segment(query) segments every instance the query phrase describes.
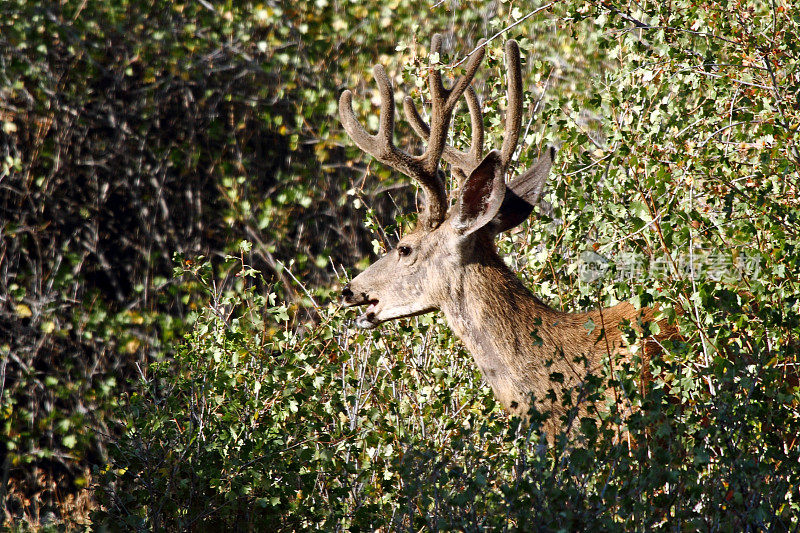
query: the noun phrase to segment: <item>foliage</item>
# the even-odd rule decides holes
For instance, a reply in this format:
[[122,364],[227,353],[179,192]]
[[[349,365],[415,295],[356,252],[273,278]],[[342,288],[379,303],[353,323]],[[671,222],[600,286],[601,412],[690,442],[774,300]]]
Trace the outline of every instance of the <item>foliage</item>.
[[[341,148],[330,120],[341,75],[317,76],[334,51],[348,68],[367,60],[358,47],[344,45],[348,24],[385,8],[352,6],[337,15],[312,3],[252,4],[136,0],[42,3],[15,0],[0,3],[0,190],[2,250],[0,257],[0,342],[5,451],[1,495],[5,518],[27,516],[35,523],[57,519],[62,507],[86,507],[61,499],[91,485],[90,466],[103,464],[116,398],[140,368],[170,355],[197,298],[171,280],[173,252],[221,257],[244,236],[255,242],[253,263],[281,283],[281,295],[303,318],[309,302],[292,277],[323,284],[332,278],[329,261],[339,264],[370,250],[356,210],[343,197],[349,186]],[[373,205],[384,219],[394,203],[384,198]],[[339,28],[325,39],[318,39],[318,28]]]
[[[198,280],[209,293],[209,304],[198,312],[193,330],[172,364],[154,364],[127,402],[125,437],[113,448],[111,469],[104,473],[104,510],[94,519],[135,529],[219,529],[232,526],[274,530],[393,529],[553,529],[608,529],[697,528],[788,528],[797,523],[800,501],[797,445],[787,450],[771,432],[777,429],[791,440],[798,430],[797,399],[762,387],[778,380],[774,373],[734,364],[740,379],[731,379],[712,397],[704,396],[685,408],[676,408],[659,389],[643,400],[630,391],[642,410],[632,419],[612,408],[598,426],[590,419],[580,420],[581,434],[574,442],[565,429],[551,449],[538,437],[537,424],[522,428],[501,416],[488,388],[481,383],[470,359],[440,320],[425,319],[412,326],[392,323],[379,332],[361,333],[332,305],[322,312],[322,322],[302,336],[287,328],[287,308],[270,293],[263,297],[254,288],[258,273],[240,262],[236,276],[214,282],[206,263],[182,271]],[[630,431],[621,441],[616,426],[624,419]],[[680,373],[682,365],[664,363],[664,369]],[[589,395],[596,403],[606,396],[598,391]],[[682,390],[675,378],[672,393]]]
[[[800,20],[789,2],[556,2],[540,15],[522,20],[533,8],[516,2],[455,4],[317,2],[68,2],[42,6],[14,0],[0,6],[0,199],[4,213],[0,259],[0,390],[4,427],[3,494],[5,518],[18,527],[82,522],[136,529],[205,529],[226,526],[295,530],[310,529],[793,529],[800,515],[800,398],[797,387],[800,302],[798,284],[800,69]],[[493,40],[479,82],[491,144],[497,147],[505,92],[501,44],[508,36],[519,39],[525,60],[526,113],[517,167],[524,169],[547,143],[561,147],[545,209],[518,233],[500,239],[500,248],[535,292],[556,308],[575,310],[626,301],[659,307],[679,325],[683,338],[651,365],[656,385],[646,398],[627,388],[639,410],[631,416],[613,409],[601,423],[572,420],[577,429],[547,449],[533,426],[523,430],[503,416],[463,348],[437,316],[386,324],[379,332],[359,333],[335,305],[326,305],[332,276],[328,268],[388,247],[406,222],[395,210],[414,204],[405,184],[359,156],[336,123],[336,97],[343,86],[354,88],[356,111],[373,127],[378,123],[367,67],[378,60],[415,97],[424,96],[425,47],[435,29],[446,33],[445,68],[471,50],[478,38],[508,30]],[[459,116],[454,142],[468,142],[467,120]],[[614,431],[619,422],[628,428],[629,441]],[[171,276],[173,253],[178,251],[179,273]]]

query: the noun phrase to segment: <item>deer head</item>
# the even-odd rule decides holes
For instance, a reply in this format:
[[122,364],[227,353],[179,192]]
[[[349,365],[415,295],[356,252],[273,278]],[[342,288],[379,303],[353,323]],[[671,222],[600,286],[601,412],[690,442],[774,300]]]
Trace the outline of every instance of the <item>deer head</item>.
[[[538,162],[506,186],[505,178],[519,137],[522,114],[522,91],[520,58],[518,44],[511,39],[505,45],[508,85],[508,101],[502,147],[483,156],[484,129],[480,103],[471,83],[484,55],[484,40],[468,60],[465,74],[456,80],[451,90],[444,88],[439,69],[430,66],[428,77],[431,98],[430,127],[423,120],[410,97],[404,99],[404,112],[413,129],[428,144],[421,155],[412,155],[393,144],[394,110],[394,93],[383,66],[374,67],[374,76],[381,96],[380,125],[377,135],[370,135],[356,119],[352,107],[352,94],[348,89],[340,96],[339,109],[342,125],[360,149],[416,181],[424,192],[423,204],[415,230],[402,238],[396,247],[357,276],[343,290],[344,304],[350,306],[367,306],[356,322],[359,327],[372,328],[388,320],[413,316],[436,310],[453,303],[454,288],[464,286],[459,280],[472,265],[498,261],[493,241],[497,234],[515,227],[526,219],[539,200],[556,151],[550,147]],[[466,98],[471,120],[471,146],[464,152],[445,143],[454,109],[462,94]],[[451,208],[440,166],[441,158],[449,164],[458,184]],[[440,35],[433,35],[431,53],[439,53],[442,40]]]

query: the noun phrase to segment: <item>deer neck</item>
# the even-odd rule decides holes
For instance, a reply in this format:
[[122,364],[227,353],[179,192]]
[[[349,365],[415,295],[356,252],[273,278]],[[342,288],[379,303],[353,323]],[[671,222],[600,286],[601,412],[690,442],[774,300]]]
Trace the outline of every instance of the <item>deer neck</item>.
[[[584,326],[591,314],[570,314],[557,311],[549,307],[534,296],[491,248],[490,252],[465,265],[462,277],[449,286],[450,292],[441,308],[450,326],[472,355],[486,380],[505,409],[513,414],[527,414],[531,393],[538,399],[544,398],[552,385],[550,377],[553,372],[562,373],[567,381],[576,384],[582,382],[586,374],[585,369],[573,362],[574,356],[585,354],[590,364],[594,363],[596,336],[588,335]],[[570,350],[565,358],[564,350]]]

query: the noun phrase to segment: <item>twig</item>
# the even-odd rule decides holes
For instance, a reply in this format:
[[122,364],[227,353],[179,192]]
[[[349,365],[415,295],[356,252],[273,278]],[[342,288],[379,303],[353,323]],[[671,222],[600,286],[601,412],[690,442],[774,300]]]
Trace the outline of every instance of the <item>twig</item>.
[[763,58],[766,68],[770,76],[773,86],[768,88],[774,92],[776,105],[780,114],[783,119],[783,127],[787,130],[789,126],[785,112],[781,103],[781,96],[778,87],[777,81],[771,64],[767,55],[765,54]]
[[496,33],[479,45],[477,46],[459,61],[445,68],[454,69],[471,57],[476,52],[501,35],[509,31],[529,18],[538,13],[552,6],[561,0],[556,0],[544,6],[540,7],[524,16],[509,26],[504,28]]
[[320,308],[316,302],[313,297],[302,282],[295,277],[289,268],[279,260],[275,262],[291,277],[303,291],[313,304],[315,308]]
[[704,37],[709,37],[717,39],[736,45],[740,44],[735,41],[707,32],[700,32],[683,28],[670,27],[666,26],[652,26],[633,17],[617,9],[611,8],[611,11],[617,14],[622,18],[634,24],[637,29],[648,30],[659,30],[681,32]]
[[710,135],[703,141],[698,145],[698,148],[705,146],[708,142],[718,134],[722,132],[730,129],[736,126],[755,123],[760,123],[760,121],[742,121],[734,123],[730,123],[717,130]]
[[632,233],[626,235],[614,241],[607,243],[601,247],[598,251],[603,252],[615,245],[623,241],[629,240],[639,234],[648,229],[660,220],[665,208],[657,214],[653,219],[638,230]]

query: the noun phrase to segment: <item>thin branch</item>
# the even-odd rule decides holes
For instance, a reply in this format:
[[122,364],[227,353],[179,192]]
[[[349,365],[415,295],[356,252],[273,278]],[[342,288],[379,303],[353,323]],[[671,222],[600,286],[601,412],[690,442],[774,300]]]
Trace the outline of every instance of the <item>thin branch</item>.
[[781,96],[778,87],[777,81],[771,64],[767,55],[765,54],[763,58],[764,63],[769,74],[773,85],[769,89],[773,91],[775,96],[775,101],[779,112],[783,119],[783,127],[788,129],[788,122],[782,105],[781,104]]
[[698,68],[694,66],[687,66],[682,70],[687,70],[692,71],[697,73],[714,78],[726,78],[735,83],[742,85],[769,90],[773,89],[772,87],[760,84],[749,82],[735,78],[727,77],[723,75],[705,71]]
[[709,37],[717,39],[736,45],[741,45],[739,43],[717,35],[706,32],[700,32],[692,30],[688,30],[683,28],[678,28],[666,26],[652,26],[614,8],[610,8],[612,12],[620,16],[627,21],[633,23],[636,29],[649,30],[659,30],[681,32],[704,37]]
[[276,264],[281,267],[283,271],[287,273],[303,291],[312,303],[315,309],[319,309],[319,306],[309,291],[302,282],[295,277],[287,265],[286,265],[280,261],[276,261]]
[[556,0],[538,8],[524,16],[509,26],[502,29],[493,35],[485,41],[477,46],[465,56],[457,62],[444,68],[454,69],[466,61],[475,53],[486,46],[491,41],[509,31],[529,18],[542,11],[549,8],[561,0]]
[[703,147],[713,138],[718,134],[722,132],[730,129],[737,126],[747,124],[751,124],[760,123],[760,121],[739,121],[741,122],[730,123],[720,128],[714,132],[698,145],[698,147]]
[[582,173],[587,170],[597,165],[606,160],[614,155],[616,150],[612,149],[609,154],[595,161],[594,159],[592,163],[582,167],[575,171],[564,174],[565,177],[574,175]]

